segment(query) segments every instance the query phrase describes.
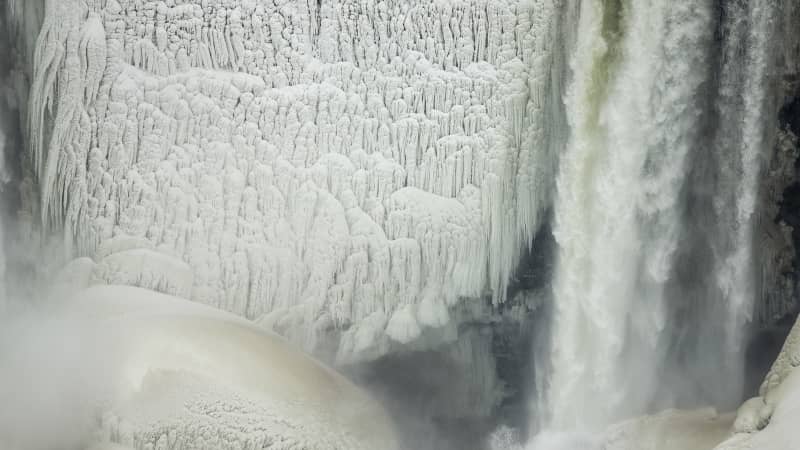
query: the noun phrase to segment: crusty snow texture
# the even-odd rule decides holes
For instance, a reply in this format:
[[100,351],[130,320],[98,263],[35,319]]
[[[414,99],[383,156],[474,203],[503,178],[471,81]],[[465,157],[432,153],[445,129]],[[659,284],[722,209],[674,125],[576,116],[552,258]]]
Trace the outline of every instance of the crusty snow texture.
[[562,132],[553,118],[556,49],[550,48],[557,27],[556,0],[513,1],[345,0],[338,1],[170,0],[48,0],[43,27],[36,47],[28,127],[35,175],[42,187],[41,215],[46,226],[74,236],[75,255],[96,258],[99,248],[134,239],[189,266],[190,287],[181,267],[178,281],[168,282],[157,276],[161,267],[144,268],[142,254],[106,261],[105,278],[114,280],[114,270],[162,288],[270,325],[312,350],[321,346],[331,330],[344,330],[338,350],[340,362],[416,340],[426,329],[450,322],[449,309],[459,298],[492,294],[497,302],[504,300],[508,280],[520,253],[538,227],[552,190],[554,136]]
[[398,450],[396,438],[388,416],[378,403],[338,374],[319,364],[275,334],[258,328],[246,320],[197,303],[139,288],[124,286],[96,286],[77,293],[66,302],[67,312],[108,340],[112,358],[103,361],[117,376],[108,391],[107,398],[98,403],[100,422],[92,440],[121,444],[133,449],[216,450]]
[[739,409],[735,423],[734,422],[734,436],[714,450],[782,450],[798,448],[797,437],[797,426],[800,415],[800,320],[793,328],[785,343],[783,348],[760,388],[759,396],[748,401]]

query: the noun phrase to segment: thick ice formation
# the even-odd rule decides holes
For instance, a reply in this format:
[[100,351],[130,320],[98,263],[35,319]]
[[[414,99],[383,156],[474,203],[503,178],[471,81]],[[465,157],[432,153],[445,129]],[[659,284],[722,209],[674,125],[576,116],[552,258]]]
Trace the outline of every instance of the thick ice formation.
[[800,416],[800,347],[800,320],[794,326],[784,346],[761,387],[758,396],[748,401],[739,409],[733,430],[735,435],[714,450],[783,450],[797,447],[796,427]]
[[554,1],[384,2],[271,2],[111,0],[103,1],[49,0],[36,50],[29,125],[33,161],[42,192],[41,213],[46,225],[75,238],[74,254],[92,257],[105,242],[123,237],[146,240],[149,249],[174,255],[187,263],[193,275],[189,298],[253,319],[260,319],[314,350],[331,329],[346,330],[344,339],[359,342],[339,354],[340,361],[416,338],[425,327],[436,327],[448,321],[448,309],[458,298],[482,296],[487,290],[500,302],[521,249],[530,242],[550,199],[555,144],[564,134],[559,119],[561,50],[553,45],[559,19]]
[[192,302],[139,288],[123,286],[97,286],[77,293],[66,305],[71,316],[86,317],[110,342],[109,347],[118,350],[115,371],[120,376],[109,398],[104,401],[101,429],[96,433],[95,440],[125,445],[132,448],[217,449],[275,448],[365,450],[398,448],[387,414],[375,402],[339,375],[315,362],[272,333],[261,330],[239,318]]

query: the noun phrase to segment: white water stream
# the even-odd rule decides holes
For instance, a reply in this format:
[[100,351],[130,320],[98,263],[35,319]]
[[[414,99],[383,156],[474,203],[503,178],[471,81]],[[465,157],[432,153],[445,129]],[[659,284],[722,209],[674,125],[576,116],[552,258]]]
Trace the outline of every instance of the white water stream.
[[[751,314],[753,295],[752,223],[756,202],[761,153],[766,148],[763,116],[768,95],[766,77],[770,61],[767,44],[772,7],[764,2],[727,2],[721,18],[712,1],[682,0],[593,0],[580,2],[577,41],[571,64],[573,79],[565,100],[572,133],[558,174],[554,234],[559,245],[553,291],[553,311],[549,378],[537,410],[542,427],[553,430],[593,430],[628,416],[644,413],[652,406],[669,347],[672,303],[686,301],[677,294],[689,289],[670,289],[685,240],[702,220],[710,241],[711,265],[705,278],[713,279],[700,302],[719,302],[728,316],[726,330],[719,346],[733,361],[738,357],[743,329]],[[715,212],[707,219],[687,213],[687,198],[709,196]],[[725,46],[718,95],[714,98],[715,45]],[[713,162],[700,188],[691,180],[694,166],[711,158]],[[716,117],[722,125],[717,137],[704,136],[704,125]],[[717,20],[722,24],[722,43],[714,36]],[[710,185],[711,192],[692,192]]]

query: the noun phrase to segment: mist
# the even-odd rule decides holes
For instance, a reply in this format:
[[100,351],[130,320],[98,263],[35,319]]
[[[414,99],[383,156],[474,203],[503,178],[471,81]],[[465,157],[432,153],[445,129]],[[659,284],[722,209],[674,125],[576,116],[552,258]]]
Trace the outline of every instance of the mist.
[[0,427],[0,447],[11,450],[85,449],[91,440],[91,433],[97,429],[103,407],[114,391],[119,375],[119,361],[121,348],[115,346],[107,328],[104,332],[90,319],[51,305],[38,307],[20,306],[31,302],[28,298],[24,303],[14,301],[0,320]]

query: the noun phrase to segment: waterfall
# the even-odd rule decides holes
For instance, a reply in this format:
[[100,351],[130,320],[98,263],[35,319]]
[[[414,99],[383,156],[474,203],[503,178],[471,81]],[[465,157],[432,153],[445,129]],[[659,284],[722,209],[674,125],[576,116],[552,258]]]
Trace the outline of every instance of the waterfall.
[[26,114],[29,89],[28,71],[33,57],[35,43],[44,14],[45,0],[9,0],[0,5],[0,71],[0,314],[9,301],[35,272],[23,267],[35,260],[34,254],[39,254],[29,246],[29,240],[19,238],[23,234],[30,236],[35,233],[32,227],[21,223],[23,198],[30,198],[29,192],[32,188],[22,181],[25,137],[21,125]]
[[[773,8],[768,2],[673,0],[580,0],[577,39],[571,62],[572,80],[565,100],[571,135],[557,175],[554,234],[559,247],[553,284],[553,303],[549,377],[536,409],[542,426],[552,430],[593,429],[655,407],[672,406],[669,399],[657,398],[676,360],[693,366],[691,344],[718,351],[729,369],[738,369],[737,357],[753,299],[752,223],[758,191],[761,155],[769,146],[764,117],[770,107],[769,69],[772,60],[767,49]],[[708,385],[712,380],[698,376],[702,388],[730,395],[737,387]],[[696,331],[713,318],[726,325],[723,333]],[[716,58],[720,44],[724,50],[722,60]],[[689,320],[683,315],[687,309],[695,314]],[[696,340],[686,339],[685,334],[697,334]]]
[[716,107],[720,119],[713,152],[721,169],[714,201],[717,229],[716,253],[720,256],[716,269],[716,280],[724,298],[729,302],[729,318],[725,321],[729,326],[727,333],[730,347],[736,349],[741,337],[741,323],[751,318],[751,300],[755,294],[752,260],[752,218],[756,208],[761,162],[764,149],[774,146],[774,136],[769,136],[766,124],[773,123],[776,118],[776,94],[771,72],[775,62],[771,43],[777,26],[777,2],[763,0],[747,1],[730,1],[725,11],[727,36],[723,56],[719,96]]

